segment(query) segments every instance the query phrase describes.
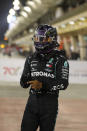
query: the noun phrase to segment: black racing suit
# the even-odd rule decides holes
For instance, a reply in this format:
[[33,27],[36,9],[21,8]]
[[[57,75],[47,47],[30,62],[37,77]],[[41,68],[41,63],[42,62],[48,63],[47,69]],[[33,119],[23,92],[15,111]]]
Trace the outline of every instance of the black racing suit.
[[58,111],[58,98],[59,90],[63,90],[67,88],[68,84],[69,69],[69,65],[65,57],[60,54],[59,51],[54,50],[54,51],[51,52],[51,54],[45,55],[41,55],[37,53],[34,53],[31,57],[27,57],[22,75],[20,81],[21,86],[24,88],[27,88],[31,85],[27,84],[27,81],[33,80],[37,80],[41,82],[42,82],[42,88],[40,89],[32,89],[30,86],[29,97],[26,106],[22,122],[21,127],[21,131],[36,131],[37,127],[40,126],[40,131],[53,131],[55,126],[56,119]]

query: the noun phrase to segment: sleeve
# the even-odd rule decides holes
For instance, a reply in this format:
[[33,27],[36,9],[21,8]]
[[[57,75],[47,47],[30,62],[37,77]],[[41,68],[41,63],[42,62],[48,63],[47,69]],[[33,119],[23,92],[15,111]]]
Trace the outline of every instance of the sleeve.
[[47,83],[48,88],[52,91],[61,90],[65,90],[67,87],[69,83],[68,84],[69,72],[69,64],[67,60],[63,57],[61,57],[57,62],[56,60],[55,67],[55,74],[54,72],[55,76],[54,80]]
[[31,80],[30,66],[30,63],[29,58],[28,56],[25,62],[24,67],[20,80],[20,85],[24,88],[28,88],[29,86],[30,85],[26,83],[30,80]]

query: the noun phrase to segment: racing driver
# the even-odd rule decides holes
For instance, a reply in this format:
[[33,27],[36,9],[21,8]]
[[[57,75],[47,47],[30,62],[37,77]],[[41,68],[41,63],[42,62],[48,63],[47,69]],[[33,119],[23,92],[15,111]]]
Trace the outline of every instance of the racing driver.
[[21,131],[36,131],[39,126],[40,130],[41,131],[54,131],[55,127],[56,120],[58,112],[58,102],[59,92],[60,90],[64,90],[66,89],[68,85],[69,69],[69,65],[67,60],[57,49],[57,48],[59,45],[57,41],[57,39],[58,37],[56,28],[46,24],[42,24],[44,25],[39,25],[36,29],[33,38],[35,48],[35,52],[30,56],[27,57],[25,63],[22,75],[20,81],[20,83],[23,88],[28,88],[29,86],[29,96],[25,109],[21,125]]

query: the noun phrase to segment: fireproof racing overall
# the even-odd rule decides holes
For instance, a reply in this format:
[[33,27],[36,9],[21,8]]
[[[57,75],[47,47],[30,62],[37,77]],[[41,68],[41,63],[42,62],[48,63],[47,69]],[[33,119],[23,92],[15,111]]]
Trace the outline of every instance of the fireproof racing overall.
[[31,57],[27,57],[22,75],[20,81],[21,86],[24,88],[27,88],[31,85],[27,84],[27,81],[33,80],[37,80],[41,82],[42,82],[42,88],[40,89],[32,89],[30,86],[29,96],[24,113],[22,122],[21,127],[21,131],[36,131],[39,125],[40,127],[40,131],[53,131],[55,126],[57,114],[58,112],[58,98],[59,90],[63,90],[67,88],[68,84],[69,66],[69,65],[65,57],[60,54],[59,51],[55,51],[55,50],[48,55],[41,55],[37,53],[34,53]]

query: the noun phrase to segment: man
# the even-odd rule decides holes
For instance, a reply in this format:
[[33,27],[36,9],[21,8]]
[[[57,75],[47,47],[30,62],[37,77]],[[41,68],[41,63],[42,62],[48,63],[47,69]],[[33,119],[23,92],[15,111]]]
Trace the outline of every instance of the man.
[[63,90],[67,88],[68,84],[69,65],[65,57],[60,54],[60,52],[55,48],[58,46],[57,39],[57,33],[56,29],[49,25],[39,25],[35,32],[33,39],[35,48],[36,50],[34,54],[30,57],[27,58],[25,64],[24,68],[20,81],[20,83],[23,88],[27,88],[30,87],[29,96],[24,113],[22,122],[21,127],[21,131],[36,131],[39,125],[40,128],[40,131],[54,131],[55,124],[58,111],[58,100],[59,90]]

